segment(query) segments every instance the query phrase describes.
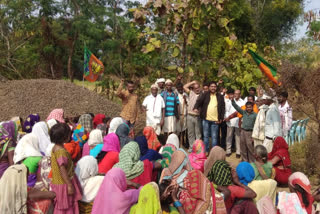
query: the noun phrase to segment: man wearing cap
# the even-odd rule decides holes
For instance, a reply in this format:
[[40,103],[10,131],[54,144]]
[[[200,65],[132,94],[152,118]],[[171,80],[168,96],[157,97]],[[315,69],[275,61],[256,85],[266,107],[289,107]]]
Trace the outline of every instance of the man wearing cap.
[[158,80],[157,78],[156,84],[158,87],[158,93],[161,94],[165,89],[165,79],[163,78],[159,78]]
[[[197,81],[193,81],[188,83],[183,86],[185,92],[190,94],[189,95],[189,101],[187,109],[188,111],[187,118],[188,138],[189,144],[189,148],[188,152],[192,153],[192,150],[193,144],[196,139],[201,139],[201,120],[198,112],[193,111],[196,102],[201,93],[201,89],[199,84]],[[193,87],[192,88],[192,89],[189,88]]]
[[147,96],[144,100],[142,105],[144,109],[146,112],[146,126],[150,126],[153,127],[157,135],[160,135],[161,129],[164,123],[165,109],[165,104],[163,98],[158,93],[158,86],[154,83],[151,87],[151,94]]
[[271,97],[265,94],[262,98],[263,98],[264,102],[265,105],[269,106],[266,114],[265,127],[265,139],[263,144],[266,148],[269,154],[272,150],[273,146],[273,141],[276,137],[281,136],[282,136],[282,132],[281,121],[279,110],[278,108],[274,102]]
[[163,131],[166,135],[176,132],[176,124],[178,119],[179,121],[180,112],[179,103],[179,98],[177,94],[172,90],[173,82],[169,79],[165,81],[166,90],[161,93],[162,98],[164,99],[165,107],[165,116],[164,120]]

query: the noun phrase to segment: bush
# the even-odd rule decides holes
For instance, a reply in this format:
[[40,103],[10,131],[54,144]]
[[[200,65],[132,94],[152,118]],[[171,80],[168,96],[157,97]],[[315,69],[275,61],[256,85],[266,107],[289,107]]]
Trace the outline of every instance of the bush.
[[310,181],[313,185],[318,185],[319,183],[319,178],[318,173],[320,170],[319,162],[320,146],[318,142],[317,144],[317,140],[312,140],[315,139],[311,137],[307,137],[307,139],[299,143],[297,142],[289,148],[290,155],[291,161],[292,162],[291,167],[293,172],[299,171],[304,173],[305,174],[309,177]]

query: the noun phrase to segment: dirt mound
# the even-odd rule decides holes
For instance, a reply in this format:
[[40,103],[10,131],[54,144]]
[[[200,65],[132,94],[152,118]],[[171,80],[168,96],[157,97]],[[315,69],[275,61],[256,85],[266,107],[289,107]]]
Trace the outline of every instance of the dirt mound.
[[114,103],[100,95],[87,89],[64,80],[35,79],[37,80],[19,80],[0,82],[0,100],[1,106],[0,117],[0,121],[7,120],[14,116],[19,116],[26,118],[29,114],[34,113],[40,114],[41,120],[45,120],[49,113],[56,108],[63,108],[65,112],[65,116],[74,116],[90,112],[95,113],[103,113],[110,117],[118,116],[121,109],[120,105]]

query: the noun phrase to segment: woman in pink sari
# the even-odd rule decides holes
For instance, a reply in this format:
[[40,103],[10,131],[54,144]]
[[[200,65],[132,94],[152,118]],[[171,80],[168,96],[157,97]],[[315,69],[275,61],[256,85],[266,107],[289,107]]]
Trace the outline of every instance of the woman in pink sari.
[[203,173],[204,171],[204,164],[207,158],[206,155],[205,146],[202,140],[196,140],[193,145],[192,152],[189,156],[190,163],[193,168],[199,170]]
[[106,212],[111,213],[121,213],[125,214],[129,213],[131,206],[135,204],[138,201],[140,189],[133,189],[127,190],[127,185],[126,176],[122,169],[118,168],[112,168],[106,175],[100,187],[100,189],[94,201],[92,210],[92,214],[98,214]]

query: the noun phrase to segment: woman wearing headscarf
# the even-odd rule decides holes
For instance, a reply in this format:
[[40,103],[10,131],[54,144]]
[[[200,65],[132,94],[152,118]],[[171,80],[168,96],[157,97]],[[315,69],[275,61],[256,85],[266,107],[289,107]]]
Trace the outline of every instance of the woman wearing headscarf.
[[131,141],[122,148],[119,154],[119,162],[112,167],[115,168],[121,168],[124,172],[126,176],[127,180],[129,180],[135,183],[137,183],[141,185],[144,185],[152,181],[153,163],[146,159],[147,160],[141,161],[140,158],[140,151],[139,147],[137,143],[133,141]]
[[40,161],[42,159],[42,155],[39,150],[39,141],[37,137],[37,136],[32,133],[29,133],[22,137],[15,149],[14,154],[13,160],[15,164],[22,162],[25,166],[26,165],[29,171],[28,182],[28,186],[32,187],[35,185],[37,177],[36,172],[37,174],[39,160]]
[[161,154],[165,146],[166,147],[167,145],[171,145],[174,146],[176,150],[179,149],[180,145],[179,143],[179,139],[177,135],[173,133],[169,135],[166,141],[166,145],[162,147],[161,148],[159,151],[160,155]]
[[258,212],[255,205],[252,201],[256,196],[256,193],[251,189],[245,185],[241,183],[235,170],[233,170],[227,162],[223,160],[217,160],[213,165],[211,169],[208,174],[208,179],[216,185],[216,189],[223,194],[227,211],[227,213],[240,213],[257,214]]
[[256,194],[257,195],[254,199],[255,202],[259,201],[263,197],[267,196],[272,199],[273,202],[275,202],[276,196],[276,192],[277,182],[272,179],[262,180],[254,180],[255,176],[255,172],[254,169],[250,163],[246,162],[242,162],[237,166],[236,171],[239,179],[241,183],[251,188]]
[[93,201],[97,195],[104,178],[104,176],[99,176],[98,173],[98,165],[97,161],[94,157],[90,156],[85,156],[78,161],[75,171],[81,185],[83,192],[83,196],[79,204],[80,213],[91,213]]
[[95,129],[91,131],[89,136],[88,143],[87,143],[90,148],[90,155],[96,158],[99,153],[101,152],[103,145],[103,139],[101,130],[97,129]]
[[89,133],[89,138],[86,144],[84,144],[82,153],[82,157],[89,155],[95,157],[100,153],[103,146],[103,141],[102,134],[101,130],[97,129],[94,130]]
[[146,140],[145,136],[139,136],[135,138],[135,141],[138,143],[140,151],[140,160],[142,161],[146,159],[148,159],[150,161],[155,161],[163,158],[162,157],[157,151],[148,148],[147,139]]
[[78,163],[77,162],[81,157],[81,148],[78,142],[77,142],[72,139],[73,140],[71,140],[67,143],[66,143],[63,145],[66,150],[67,150],[71,157],[74,163]]
[[212,167],[217,160],[225,160],[226,158],[226,154],[225,150],[218,146],[214,146],[210,151],[209,155],[206,161],[205,160],[204,169],[204,175],[207,176]]
[[108,133],[115,133],[118,127],[123,123],[125,123],[125,121],[120,117],[116,117],[112,119],[110,123],[110,127],[109,128]]
[[80,116],[78,123],[81,124],[82,127],[84,127],[84,129],[88,135],[90,133],[93,127],[92,116],[89,114],[84,114]]
[[33,127],[36,123],[40,121],[40,118],[39,114],[30,114],[26,119],[24,122],[23,126],[23,130],[27,133],[31,133]]
[[120,144],[120,142],[118,137],[115,133],[111,133],[109,134],[102,139],[104,143],[101,151],[97,157],[99,170],[99,173],[104,174],[108,172],[115,164],[119,162]]
[[27,167],[22,164],[18,165],[13,165],[8,168],[0,181],[0,209],[2,213],[9,213],[22,214],[29,213],[27,214],[45,213],[43,214],[49,213],[51,206],[52,202],[51,200],[55,198],[55,193],[50,191],[44,192],[39,191],[35,189],[29,188],[28,190],[27,183]]
[[158,139],[155,131],[153,127],[149,126],[148,126],[144,128],[143,133],[147,140],[148,144],[148,148],[151,149],[158,151],[160,149],[161,145]]
[[122,123],[117,129],[115,133],[117,133],[115,134],[119,137],[120,143],[120,147],[122,148],[128,143],[133,140],[129,138],[129,134],[130,130],[129,126],[125,123]]
[[280,214],[292,214],[305,213],[309,214],[313,213],[313,197],[311,193],[311,185],[309,180],[306,175],[300,172],[296,172],[289,176],[288,182],[290,193],[284,192],[280,192],[278,196],[278,204],[277,208]]
[[205,146],[202,140],[196,140],[193,144],[192,153],[189,154],[189,158],[191,166],[195,169],[200,170],[203,174],[204,170],[204,164],[207,159],[206,155]]
[[106,118],[107,117],[103,114],[96,114],[93,119],[93,128],[96,129],[98,125],[104,123]]
[[15,147],[18,133],[17,127],[16,127],[14,122],[12,121],[8,121],[0,123],[0,179],[5,171],[9,166],[14,164],[13,160],[14,152]]
[[171,144],[169,144],[165,145],[165,146],[160,149],[162,149],[162,153],[161,154],[163,158],[162,159],[157,161],[158,162],[161,164],[162,168],[167,168],[171,162],[171,158],[173,153],[177,150],[175,146]]
[[103,213],[107,210],[110,213],[119,213],[128,214],[130,210],[130,207],[138,201],[139,195],[140,190],[134,189],[127,190],[127,184],[126,175],[122,169],[118,168],[112,168],[106,175],[103,181],[96,197],[94,201],[92,210],[92,214],[99,214]]
[[204,213],[208,211],[215,214],[216,207],[214,189],[212,185],[208,179],[198,170],[193,170],[189,162],[188,156],[183,149],[178,149],[172,156],[172,161],[169,166],[163,170],[161,175],[160,182],[163,180],[171,180],[171,184],[178,184],[180,187],[179,202],[182,206],[186,214],[187,213]]
[[137,214],[144,213],[153,214],[157,214],[162,213],[160,202],[159,192],[159,188],[157,184],[153,182],[151,182],[142,187],[142,188],[139,194],[139,196],[138,203],[132,206],[130,210],[130,214]]
[[57,120],[53,119],[51,119],[47,121],[46,122],[48,126],[49,130],[56,124],[58,123]]
[[289,148],[284,138],[282,137],[278,137],[274,140],[272,152],[268,154],[268,161],[272,163],[276,173],[275,176],[275,180],[280,184],[286,184],[288,183],[288,179],[292,172],[291,169],[291,162],[289,152],[288,150]]
[[47,121],[51,120],[49,119],[54,119],[61,123],[65,123],[64,116],[64,110],[62,109],[56,109],[52,110],[46,120]]
[[39,143],[39,148],[41,153],[44,154],[45,154],[46,151],[49,144],[50,146],[51,142],[49,134],[49,128],[46,122],[42,121],[37,123],[36,123],[33,128],[32,133],[33,134],[38,137]]

